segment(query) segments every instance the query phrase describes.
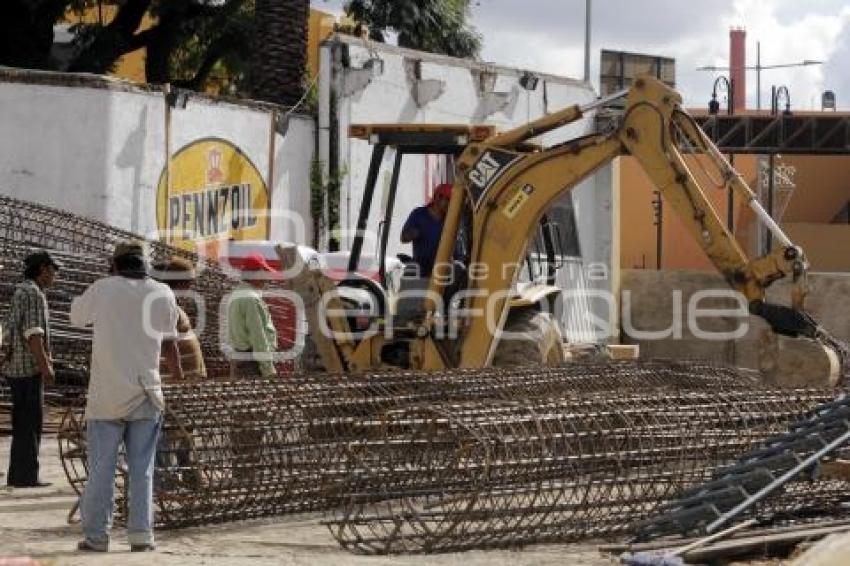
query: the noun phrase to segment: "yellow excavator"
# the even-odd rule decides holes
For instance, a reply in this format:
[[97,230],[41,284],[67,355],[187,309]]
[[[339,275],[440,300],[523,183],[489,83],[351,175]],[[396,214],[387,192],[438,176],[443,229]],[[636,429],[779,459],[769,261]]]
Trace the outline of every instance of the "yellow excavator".
[[[373,153],[349,261],[348,275],[339,282],[331,281],[317,269],[300,268],[291,283],[303,299],[311,339],[326,371],[353,372],[390,366],[417,369],[473,368],[515,362],[550,364],[564,360],[559,330],[546,307],[560,290],[549,282],[518,287],[516,283],[531,244],[538,237],[550,244],[554,239],[545,213],[554,202],[603,165],[622,155],[634,156],[730,286],[746,297],[752,314],[762,317],[776,334],[803,339],[813,345],[805,355],[820,357],[816,366],[837,376],[846,350],[804,311],[808,263],[802,250],[793,244],[760,204],[746,183],[683,108],[681,96],[656,78],[645,76],[636,79],[631,89],[582,107],[571,106],[500,134],[493,126],[397,124],[351,125],[350,136],[371,142]],[[419,153],[453,154],[455,167],[454,187],[436,256],[434,274],[426,278],[404,277],[395,300],[390,297],[384,259],[402,156]],[[713,162],[725,185],[746,202],[778,243],[773,253],[750,260],[709,203],[698,180],[690,170],[683,155],[693,151],[704,154]],[[389,199],[379,232],[380,279],[376,282],[357,273],[378,174],[387,147],[396,149]],[[534,141],[543,134],[580,119],[590,111],[625,96],[625,106],[615,128],[544,148]],[[767,303],[764,290],[774,281],[787,277],[793,282],[789,306]],[[511,350],[505,331],[520,329],[529,348]],[[283,265],[296,266],[297,256],[293,248],[278,248]],[[368,313],[352,314],[365,295]]]

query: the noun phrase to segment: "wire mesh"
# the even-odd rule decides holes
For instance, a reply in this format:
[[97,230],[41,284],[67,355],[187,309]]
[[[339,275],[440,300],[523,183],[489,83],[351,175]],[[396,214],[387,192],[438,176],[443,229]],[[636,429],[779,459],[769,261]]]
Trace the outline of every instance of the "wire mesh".
[[[60,390],[65,386],[84,387],[87,383],[88,366],[91,353],[91,330],[72,327],[69,318],[71,300],[96,280],[108,274],[109,262],[116,243],[132,239],[143,240],[138,235],[61,210],[0,195],[0,313],[7,311],[16,284],[22,280],[23,258],[36,249],[49,250],[63,266],[54,285],[46,293],[51,316],[51,338],[57,386]],[[213,376],[228,376],[229,366],[219,348],[219,306],[222,299],[233,287],[234,283],[216,263],[193,253],[149,239],[147,243],[152,261],[164,260],[176,255],[194,262],[198,276],[192,288],[203,298],[203,328],[198,332],[209,373]],[[179,300],[193,320],[198,320],[197,306],[194,301]]]
[[[572,364],[554,368],[533,368],[461,370],[452,373],[378,372],[361,375],[297,375],[278,380],[221,381],[166,385],[167,412],[155,468],[155,497],[160,527],[169,528],[312,510],[327,510],[327,527],[344,548],[363,553],[436,552],[624,534],[684,488],[705,481],[717,466],[727,464],[834,393],[820,390],[771,390],[758,386],[755,373],[708,365],[656,361]],[[69,464],[69,479],[74,486],[85,483]]]

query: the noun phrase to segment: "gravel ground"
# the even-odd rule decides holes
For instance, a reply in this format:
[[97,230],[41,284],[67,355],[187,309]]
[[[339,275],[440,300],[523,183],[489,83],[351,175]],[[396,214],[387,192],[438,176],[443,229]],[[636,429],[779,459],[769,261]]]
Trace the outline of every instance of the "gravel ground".
[[67,482],[59,459],[56,437],[50,434],[43,439],[41,459],[42,479],[53,483],[49,487],[30,489],[5,488],[5,473],[8,463],[9,437],[0,439],[0,558],[28,556],[57,565],[114,565],[127,566],[166,563],[173,565],[229,565],[258,564],[327,566],[354,565],[449,565],[480,566],[496,564],[525,565],[593,566],[616,564],[615,560],[600,554],[595,544],[539,545],[513,550],[473,551],[440,555],[372,557],[354,555],[342,550],[320,522],[323,515],[318,513],[294,515],[156,533],[158,550],[154,553],[130,553],[123,529],[115,529],[109,554],[78,553],[74,548],[81,535],[79,524],[69,524],[68,515],[77,498]]

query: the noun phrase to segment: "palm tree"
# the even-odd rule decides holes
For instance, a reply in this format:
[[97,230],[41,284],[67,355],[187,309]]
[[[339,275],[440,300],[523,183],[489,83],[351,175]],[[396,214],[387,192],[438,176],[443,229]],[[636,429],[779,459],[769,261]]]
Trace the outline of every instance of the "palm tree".
[[295,105],[302,97],[304,90],[304,78],[307,54],[307,34],[309,18],[309,0],[255,0],[255,42],[252,69],[252,90],[255,97],[262,100],[290,106]]

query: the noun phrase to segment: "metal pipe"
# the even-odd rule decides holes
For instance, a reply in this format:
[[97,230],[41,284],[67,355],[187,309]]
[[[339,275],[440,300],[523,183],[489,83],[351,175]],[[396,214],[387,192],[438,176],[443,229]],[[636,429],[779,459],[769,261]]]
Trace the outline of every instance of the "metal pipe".
[[760,42],[757,41],[756,69],[757,87],[757,111],[761,111],[760,99],[761,101],[761,86],[760,75],[761,71],[760,54]]
[[551,114],[545,115],[529,123],[490,137],[484,143],[492,146],[509,147],[533,137],[558,128],[582,118],[589,111],[605,105],[615,100],[625,97],[628,93],[628,89],[624,89],[581,106],[575,105],[564,108]]
[[[727,191],[727,227],[730,233],[734,235],[734,189],[730,186]],[[734,155],[730,153],[729,160],[730,166],[734,167]]]
[[731,188],[740,193],[741,197],[745,199],[748,205],[765,225],[770,233],[785,247],[789,247],[793,245],[790,239],[762,206],[759,202],[757,197],[749,187],[739,172],[735,170],[726,158],[711,141],[703,130],[694,124],[687,130],[702,139],[702,146],[706,152],[715,162],[722,171]]
[[585,33],[584,69],[584,82],[590,82],[590,54],[591,32],[591,0],[586,0],[586,10]]
[[654,216],[655,214],[654,224],[656,227],[656,269],[661,271],[662,265],[663,237],[663,201],[660,191],[654,191],[657,197],[653,200]]
[[348,271],[351,275],[358,271],[359,263],[367,224],[375,188],[383,157],[386,147],[385,145],[379,144],[374,147],[368,172],[364,191],[356,227],[355,235],[351,249],[348,266]]
[[845,426],[849,429],[839,437],[835,439],[819,450],[802,461],[765,487],[742,502],[729,511],[725,513],[706,527],[706,532],[710,533],[741,512],[764,498],[798,474],[818,461],[824,456],[847,442],[850,438],[850,423],[844,421]]
[[397,190],[400,171],[403,157],[403,153],[400,148],[396,148],[396,152],[390,184],[389,189],[389,194],[384,213],[383,230],[380,236],[379,255],[379,275],[384,286],[387,287],[386,272],[386,253],[389,235],[392,224],[392,218]]
[[[767,208],[766,214],[770,221],[769,225],[766,220],[765,222],[768,227],[768,232],[766,238],[766,253],[770,253],[772,249],[772,238],[774,230],[770,228],[771,224],[775,227],[776,231],[782,231],[773,219],[774,199],[775,155],[776,154],[772,153],[768,156],[769,162],[768,172],[769,176],[768,181]],[[790,239],[788,244],[784,243],[782,244],[786,247],[790,245]]]

